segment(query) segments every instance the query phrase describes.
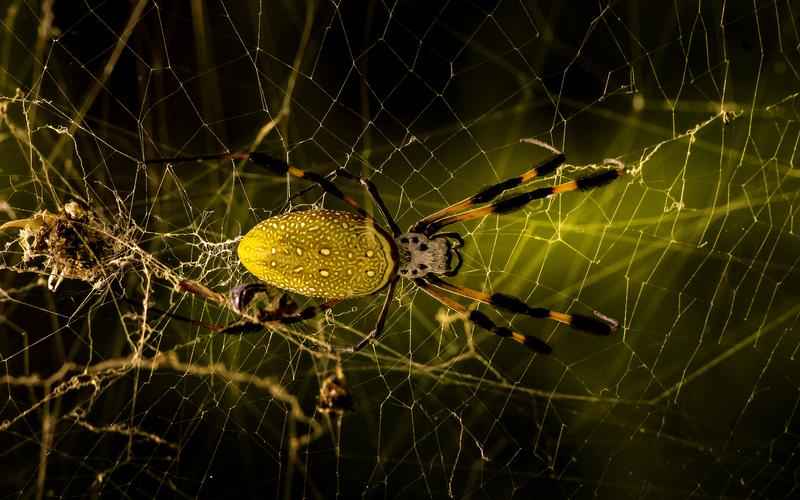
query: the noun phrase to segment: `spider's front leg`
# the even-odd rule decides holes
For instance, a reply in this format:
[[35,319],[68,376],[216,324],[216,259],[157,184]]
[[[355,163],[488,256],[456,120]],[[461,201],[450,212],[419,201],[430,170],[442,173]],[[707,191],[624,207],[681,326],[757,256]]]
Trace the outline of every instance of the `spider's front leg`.
[[540,319],[549,319],[570,326],[575,329],[582,332],[600,336],[607,336],[618,330],[619,322],[597,311],[593,312],[593,317],[576,314],[570,314],[551,310],[541,307],[532,307],[515,297],[501,293],[488,294],[484,292],[449,283],[436,276],[429,276],[426,280],[434,287],[489,305],[496,308]]

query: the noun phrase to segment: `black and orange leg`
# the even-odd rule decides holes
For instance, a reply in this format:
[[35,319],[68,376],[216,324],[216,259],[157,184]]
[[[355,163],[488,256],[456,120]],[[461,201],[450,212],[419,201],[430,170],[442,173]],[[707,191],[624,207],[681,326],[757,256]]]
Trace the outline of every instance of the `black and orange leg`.
[[455,223],[481,218],[491,214],[506,214],[520,209],[532,201],[572,191],[586,191],[606,185],[617,179],[625,173],[625,168],[618,168],[587,176],[565,183],[554,186],[541,188],[506,198],[488,205],[457,214],[444,217],[429,223],[425,230],[426,234],[433,234],[443,227]]
[[447,282],[436,276],[429,276],[424,278],[433,286],[451,293],[483,303],[499,309],[540,319],[549,319],[569,326],[577,330],[595,335],[608,336],[618,328],[618,322],[599,313],[595,317],[559,312],[540,307],[532,307],[521,300],[510,295],[499,293],[492,294],[452,284]]
[[359,182],[362,187],[366,190],[372,201],[378,208],[387,224],[388,224],[394,237],[398,237],[402,232],[396,222],[391,215],[383,200],[377,188],[372,181],[364,177],[354,175],[343,169],[336,170],[337,174],[349,179]]
[[529,183],[535,179],[549,175],[557,170],[565,161],[564,153],[558,153],[541,162],[529,170],[520,175],[489,186],[472,196],[464,199],[440,210],[420,220],[411,228],[409,232],[421,232],[427,234],[433,234],[428,229],[429,225],[442,218],[468,209],[477,205],[490,202],[506,191]]
[[552,348],[545,342],[537,337],[523,334],[512,330],[506,327],[496,325],[490,318],[480,311],[474,310],[470,310],[465,306],[454,300],[447,295],[438,290],[424,279],[415,279],[415,284],[420,287],[423,291],[442,304],[460,314],[466,319],[475,325],[502,338],[508,338],[529,348],[537,353],[548,354],[552,353]]
[[257,165],[265,168],[274,175],[281,176],[288,174],[295,178],[308,180],[318,185],[327,193],[343,201],[365,218],[372,219],[370,215],[366,213],[357,201],[343,192],[330,180],[324,176],[312,171],[307,171],[291,165],[282,160],[260,152],[253,152],[251,153],[238,153],[235,159],[248,159]]
[[[234,153],[188,157],[180,157],[146,160],[144,164],[156,164],[215,160],[248,160],[266,169],[273,175],[280,176],[288,174],[295,178],[307,180],[316,184],[321,187],[323,191],[343,201],[355,210],[362,216],[370,220],[375,220],[360,205],[357,201],[343,192],[329,179],[324,176],[312,171],[307,171],[291,165],[284,161],[261,152],[240,152]],[[401,232],[397,224],[391,216],[376,187],[370,180],[349,173],[340,168],[337,174],[349,179],[358,181],[371,197],[389,226],[394,236],[399,236]]]
[[[242,153],[255,163],[268,169],[275,175],[283,175],[287,173],[294,177],[308,180],[319,185],[324,191],[342,200],[364,217],[374,221],[370,215],[366,213],[356,200],[342,192],[332,181],[317,173],[292,166],[281,160],[270,156],[264,153],[255,152],[253,153]],[[376,187],[369,179],[352,174],[341,168],[336,174],[348,179],[356,181],[364,188],[371,199],[377,206],[384,219],[389,226],[394,236],[399,236],[401,232],[397,224],[389,212]]]

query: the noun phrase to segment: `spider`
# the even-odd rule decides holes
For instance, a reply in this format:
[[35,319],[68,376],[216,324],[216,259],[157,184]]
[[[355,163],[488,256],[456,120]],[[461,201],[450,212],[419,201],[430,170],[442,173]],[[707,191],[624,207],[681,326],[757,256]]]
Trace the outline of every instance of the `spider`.
[[[554,173],[566,160],[565,154],[554,149],[551,156],[520,175],[486,187],[474,195],[437,211],[414,223],[407,232],[402,232],[384,203],[375,185],[368,179],[354,175],[342,169],[336,171],[337,175],[359,183],[377,207],[388,228],[384,228],[351,197],[325,176],[299,168],[261,152],[247,152],[151,160],[144,163],[167,163],[221,159],[249,161],[278,176],[286,175],[316,183],[322,190],[349,205],[353,211],[313,209],[285,213],[262,220],[244,236],[238,245],[238,256],[245,268],[262,282],[238,286],[230,292],[234,309],[241,310],[269,285],[308,297],[325,299],[324,303],[260,319],[285,323],[294,323],[312,318],[343,300],[386,292],[374,329],[353,347],[331,347],[336,351],[357,352],[381,336],[399,279],[408,279],[432,298],[461,315],[476,326],[503,338],[508,338],[542,354],[550,354],[553,348],[536,336],[526,335],[497,324],[481,311],[466,307],[452,298],[450,293],[503,310],[536,318],[552,320],[594,335],[608,335],[617,329],[618,322],[596,311],[593,317],[554,311],[541,307],[531,307],[522,300],[503,293],[489,293],[452,284],[443,278],[456,276],[462,264],[461,249],[465,241],[458,232],[440,232],[451,224],[482,218],[490,214],[505,214],[521,209],[532,201],[572,191],[583,191],[604,186],[626,173],[622,166],[553,186],[539,188],[502,198],[503,193]],[[252,324],[246,331],[259,330],[260,325]]]

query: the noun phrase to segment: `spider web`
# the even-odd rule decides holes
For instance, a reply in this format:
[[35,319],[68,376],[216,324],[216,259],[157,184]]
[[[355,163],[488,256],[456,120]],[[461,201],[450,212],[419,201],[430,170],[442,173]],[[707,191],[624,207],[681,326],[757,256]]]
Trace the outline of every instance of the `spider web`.
[[[6,497],[260,497],[531,497],[794,497],[797,493],[800,374],[796,365],[798,316],[797,149],[800,140],[797,5],[788,1],[658,2],[479,2],[199,2],[69,2],[10,0],[0,12],[0,142],[3,221],[29,218],[46,210],[67,226],[37,241],[51,252],[30,261],[15,229],[4,233],[0,297],[0,456],[5,467],[0,487]],[[142,159],[260,149],[324,175],[341,168],[374,180],[401,228],[498,180],[517,175],[549,154],[523,138],[549,143],[567,154],[567,165],[537,188],[599,170],[608,157],[625,163],[630,174],[602,189],[538,201],[518,212],[453,226],[465,236],[465,264],[454,282],[482,290],[512,294],[534,305],[583,314],[600,311],[622,325],[612,338],[590,337],[550,322],[480,308],[501,323],[545,339],[555,350],[546,357],[473,328],[407,282],[401,284],[380,341],[355,355],[333,355],[311,349],[315,342],[351,345],[371,329],[382,302],[381,295],[344,302],[320,319],[252,334],[217,335],[213,329],[237,319],[218,293],[252,280],[235,258],[238,238],[259,220],[282,211],[344,206],[304,184],[229,161],[144,165]],[[317,408],[320,385],[340,369],[355,402],[352,413],[322,413]],[[54,253],[84,248],[89,238],[101,243],[85,268],[68,268]],[[96,229],[55,249],[75,224]],[[368,206],[362,191],[341,178],[338,185]]]

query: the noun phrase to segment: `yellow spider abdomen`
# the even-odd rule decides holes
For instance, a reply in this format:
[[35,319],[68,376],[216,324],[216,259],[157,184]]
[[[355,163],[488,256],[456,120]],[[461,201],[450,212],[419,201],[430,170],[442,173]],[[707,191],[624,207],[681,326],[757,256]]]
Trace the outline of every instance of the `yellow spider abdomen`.
[[262,281],[279,288],[307,296],[339,299],[372,294],[383,288],[397,271],[397,249],[390,236],[371,220],[351,212],[315,209],[288,213],[266,219],[251,229],[240,242],[238,249],[239,259],[248,270]]

